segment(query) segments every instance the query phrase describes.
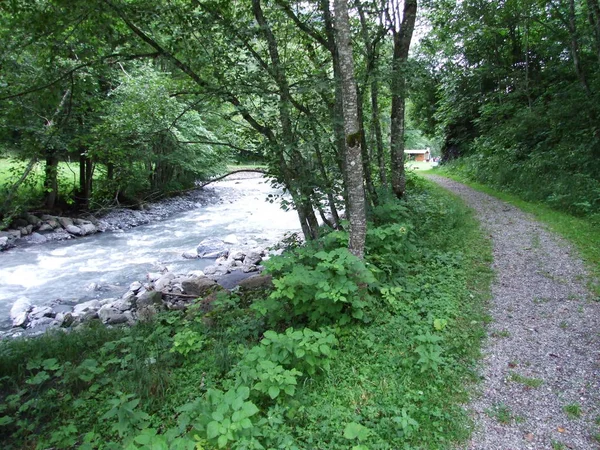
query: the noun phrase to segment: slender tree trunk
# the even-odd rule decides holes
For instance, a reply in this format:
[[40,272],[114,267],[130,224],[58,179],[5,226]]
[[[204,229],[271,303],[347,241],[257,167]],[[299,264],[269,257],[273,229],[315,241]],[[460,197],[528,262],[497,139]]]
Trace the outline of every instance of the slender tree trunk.
[[370,203],[375,207],[378,203],[377,194],[373,182],[371,170],[371,162],[370,153],[368,148],[364,126],[363,103],[363,98],[361,90],[357,87],[357,98],[358,116],[361,141],[361,149],[363,165],[363,169],[366,189]]
[[53,209],[56,203],[58,196],[58,164],[59,160],[55,149],[45,149],[45,168],[44,189],[46,193],[45,198],[45,207],[49,209]]
[[[405,0],[400,30],[394,30],[393,37],[394,46],[392,64],[392,78],[391,82],[392,94],[390,151],[391,155],[392,188],[396,196],[400,198],[404,195],[406,184],[404,165],[405,101],[405,88],[406,84],[405,63],[407,59],[415,23],[417,7],[417,0]],[[393,16],[398,17],[398,10]]]
[[[284,145],[283,153],[287,152],[291,154],[294,162],[293,168],[288,167],[284,157],[280,157],[280,168],[286,184],[290,191],[298,212],[305,237],[308,240],[318,237],[318,223],[310,200],[310,196],[306,187],[302,185],[304,178],[301,173],[304,169],[303,159],[297,149],[294,140],[294,132],[290,115],[291,101],[291,96],[286,75],[280,59],[277,42],[264,16],[260,0],[252,0],[253,12],[267,43],[273,76],[279,88],[279,100],[278,105],[280,122],[282,129],[282,138]],[[300,171],[298,177],[293,176],[293,171]]]
[[580,58],[578,32],[577,34],[575,11],[575,5],[574,0],[569,0],[569,8],[568,25],[570,40],[571,53],[576,74],[583,88],[588,95],[591,95],[591,91],[584,71],[581,62]]
[[374,131],[377,151],[377,160],[378,164],[380,181],[382,186],[387,186],[387,176],[385,160],[385,154],[380,120],[380,116],[378,100],[378,93],[379,89],[378,85],[378,81],[376,77],[372,77],[371,82],[371,97],[372,119],[372,126]]
[[366,17],[364,13],[362,2],[360,0],[356,0],[356,4],[361,24],[361,32],[366,54],[366,81],[370,82],[371,118],[371,126],[372,134],[374,135],[379,173],[380,184],[385,187],[387,184],[387,177],[385,165],[384,147],[379,114],[379,90],[378,79],[375,73],[377,57],[377,40],[371,41],[369,34]]
[[592,26],[593,30],[598,60],[600,63],[600,6],[598,0],[587,0],[587,6],[588,4],[590,22]]
[[336,158],[340,172],[342,173],[344,190],[343,194],[346,205],[349,203],[347,188],[348,183],[346,178],[347,172],[345,166],[346,161],[345,156],[346,150],[342,87],[342,78],[340,70],[340,63],[338,49],[335,42],[335,31],[333,17],[330,10],[329,0],[320,0],[320,8],[323,15],[323,19],[325,27],[325,33],[327,37],[327,47],[332,57],[334,89],[334,108],[331,110],[334,134],[335,144],[337,153]]
[[352,52],[347,0],[334,0],[336,39],[342,83],[343,113],[344,115],[346,155],[345,160],[348,197],[348,209],[347,214],[350,223],[349,238],[349,252],[360,258],[364,258],[364,249],[366,234],[366,221],[365,196],[363,182],[363,170],[361,150],[361,140],[359,123],[356,84],[354,76],[354,62]]
[[339,225],[340,221],[336,206],[335,205],[335,201],[333,193],[333,187],[329,177],[325,168],[321,150],[319,145],[315,144],[314,146],[317,159],[317,163],[319,166],[319,170],[324,181],[327,192],[327,196],[332,217],[334,222],[330,227],[337,229]]

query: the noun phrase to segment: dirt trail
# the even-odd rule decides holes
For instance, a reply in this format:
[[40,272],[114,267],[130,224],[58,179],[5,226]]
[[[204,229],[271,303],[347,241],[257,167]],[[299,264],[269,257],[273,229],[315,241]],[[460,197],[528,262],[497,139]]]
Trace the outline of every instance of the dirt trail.
[[600,302],[594,301],[587,289],[585,267],[575,251],[564,240],[547,230],[531,216],[504,202],[443,177],[429,176],[431,180],[462,197],[474,210],[493,243],[495,280],[492,286],[493,298],[490,307],[491,322],[488,326],[488,338],[484,345],[480,373],[482,380],[476,396],[469,406],[476,427],[471,440],[464,448],[469,450],[572,449],[583,450],[600,449],[600,380]]

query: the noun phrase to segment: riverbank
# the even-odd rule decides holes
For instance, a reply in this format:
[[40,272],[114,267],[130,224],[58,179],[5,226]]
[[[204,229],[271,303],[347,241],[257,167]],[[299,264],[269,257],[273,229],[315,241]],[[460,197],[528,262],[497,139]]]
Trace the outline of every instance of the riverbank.
[[[124,208],[116,207],[91,213],[86,213],[76,216],[60,216],[45,214],[38,214],[34,211],[27,213],[13,221],[11,228],[0,232],[0,252],[17,246],[30,244],[37,245],[55,241],[61,241],[90,235],[100,232],[118,232],[157,221],[163,220],[175,214],[204,206],[216,204],[226,200],[220,199],[214,189],[208,187],[190,190],[173,197],[166,198],[155,202],[146,203],[137,208]],[[229,181],[243,180],[264,177],[260,174],[253,171],[244,173],[237,173],[228,177]]]
[[[297,218],[294,212],[282,211],[278,205],[266,201],[269,194],[278,195],[267,180],[253,174],[222,182],[209,189],[213,199],[207,204],[201,204],[193,192],[184,201],[177,199],[138,212],[145,215],[143,221],[155,219],[146,224],[125,222],[122,218],[138,211],[116,211],[117,217],[104,220],[113,220],[125,229],[57,242],[52,240],[42,245],[23,245],[0,254],[0,316],[8,328],[12,325],[7,321],[11,307],[22,296],[28,297],[32,306],[46,307],[57,303],[71,305],[96,300],[119,299],[133,281],[148,282],[147,274],[166,271],[183,275],[207,269],[222,250],[247,253],[252,250],[262,252],[279,241],[286,233],[298,231]],[[214,255],[198,251],[199,244],[207,240],[219,241],[220,247]],[[219,264],[217,271],[221,276],[226,275]],[[186,212],[173,212],[184,208]]]

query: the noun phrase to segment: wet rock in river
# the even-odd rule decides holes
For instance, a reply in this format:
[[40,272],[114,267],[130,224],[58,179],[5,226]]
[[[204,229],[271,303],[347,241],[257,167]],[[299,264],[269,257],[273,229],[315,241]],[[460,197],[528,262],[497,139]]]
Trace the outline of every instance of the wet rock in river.
[[11,317],[13,327],[23,327],[27,324],[28,320],[28,316],[33,307],[30,300],[26,297],[20,297],[15,302],[12,307],[10,313],[10,319]]
[[32,320],[36,320],[40,319],[44,317],[54,317],[56,314],[53,309],[52,307],[46,306],[34,306],[29,314],[29,318]]
[[217,258],[223,256],[228,256],[229,251],[226,245],[222,240],[210,238],[211,239],[205,239],[198,245],[196,249],[197,253],[200,258]]
[[193,250],[191,251],[187,251],[182,254],[182,257],[185,259],[197,259],[199,255],[198,255],[197,251]]
[[47,242],[48,239],[44,236],[36,232],[33,232],[30,237],[29,236],[28,242],[36,244],[41,244]]

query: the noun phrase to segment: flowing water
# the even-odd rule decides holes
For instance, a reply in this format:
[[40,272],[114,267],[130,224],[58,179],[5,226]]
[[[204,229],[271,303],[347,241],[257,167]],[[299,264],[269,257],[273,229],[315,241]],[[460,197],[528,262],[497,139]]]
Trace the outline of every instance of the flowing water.
[[144,280],[148,272],[157,271],[163,266],[176,273],[186,273],[191,270],[201,269],[215,261],[199,259],[187,260],[182,257],[183,252],[193,250],[204,238],[221,238],[233,234],[241,242],[238,247],[269,246],[281,239],[286,232],[299,230],[298,218],[294,211],[282,211],[278,205],[267,201],[267,195],[277,193],[264,177],[237,180],[221,181],[204,189],[213,189],[220,199],[218,204],[202,206],[190,211],[176,214],[166,220],[141,226],[119,233],[100,233],[83,238],[15,248],[0,254],[0,328],[10,327],[9,314],[11,306],[18,297],[26,296],[36,305],[45,305],[57,299],[72,302],[80,302],[95,298],[117,297],[123,294],[131,282]]

